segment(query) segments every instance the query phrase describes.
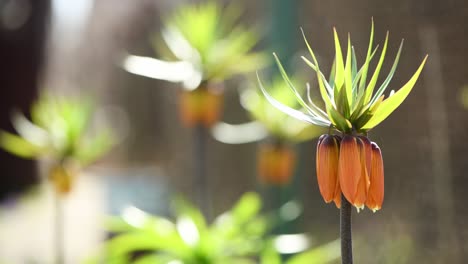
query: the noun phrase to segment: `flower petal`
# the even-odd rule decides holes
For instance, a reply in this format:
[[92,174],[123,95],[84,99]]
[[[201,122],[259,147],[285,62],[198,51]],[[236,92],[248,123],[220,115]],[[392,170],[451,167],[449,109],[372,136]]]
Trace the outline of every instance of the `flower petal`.
[[319,142],[317,146],[316,168],[317,172],[317,178],[320,192],[325,202],[329,203],[335,198],[336,188],[338,180],[338,170],[339,148],[339,143],[336,137],[332,135],[325,135]]
[[384,196],[384,171],[383,160],[380,148],[372,141],[372,167],[370,175],[370,185],[368,195],[366,202],[366,206],[370,209],[374,211],[378,210],[382,207]]
[[356,190],[358,189],[359,181],[362,175],[362,169],[361,158],[357,141],[357,138],[349,135],[345,135],[341,141],[339,159],[338,173],[341,189],[344,195],[348,201],[353,205],[355,201]]

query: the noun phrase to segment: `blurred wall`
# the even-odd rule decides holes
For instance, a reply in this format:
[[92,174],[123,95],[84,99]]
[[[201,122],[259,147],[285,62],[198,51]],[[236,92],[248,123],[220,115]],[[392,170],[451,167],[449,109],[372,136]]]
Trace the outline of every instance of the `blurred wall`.
[[[13,132],[10,121],[12,109],[20,110],[26,113],[38,90],[38,80],[42,65],[44,46],[46,38],[45,34],[49,19],[48,18],[50,4],[48,0],[39,0],[35,1],[25,0],[8,0],[0,2],[0,85],[1,89],[0,102],[0,128]],[[0,171],[2,175],[0,179],[0,200],[6,196],[20,191],[37,181],[34,161],[20,159],[0,150]]]

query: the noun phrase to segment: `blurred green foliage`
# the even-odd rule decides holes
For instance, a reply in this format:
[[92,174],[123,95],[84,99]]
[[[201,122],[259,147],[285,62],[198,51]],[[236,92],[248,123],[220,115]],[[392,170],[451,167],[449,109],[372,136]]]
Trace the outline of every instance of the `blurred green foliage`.
[[[320,127],[311,125],[296,119],[279,110],[270,103],[256,86],[256,84],[251,83],[248,88],[242,91],[241,97],[242,105],[249,113],[252,119],[261,122],[268,132],[276,138],[286,141],[293,142],[299,142],[311,139],[324,133],[325,129]],[[281,77],[275,77],[268,86],[270,94],[280,102],[292,108],[298,108],[300,105],[296,98],[296,95],[290,92],[288,85]],[[302,87],[297,85],[301,82],[299,77],[292,77],[291,81],[297,87]],[[303,89],[299,89],[298,93],[305,93],[305,84]]]
[[176,198],[174,205],[176,218],[174,222],[162,217],[150,215],[136,208],[132,207],[124,211],[121,218],[110,218],[107,224],[108,230],[118,234],[106,242],[99,256],[92,259],[87,263],[101,263],[124,264],[128,263],[207,264],[248,264],[252,263],[273,264],[280,263],[293,264],[328,263],[339,258],[339,245],[337,241],[331,243],[294,256],[284,262],[274,246],[274,236],[269,235],[269,231],[280,221],[277,213],[265,214],[260,213],[262,203],[260,197],[255,193],[246,193],[230,210],[217,217],[212,224],[208,225],[201,212],[186,201]]
[[30,159],[49,158],[55,161],[61,162],[69,158],[83,166],[94,161],[108,151],[115,141],[115,138],[109,129],[105,127],[100,127],[98,131],[91,131],[90,124],[93,112],[95,108],[91,98],[66,97],[62,96],[43,95],[32,105],[30,115],[32,120],[29,120],[21,113],[17,111],[13,112],[12,123],[18,134],[13,134],[6,131],[0,131],[0,147],[9,152],[17,156]]
[[162,32],[163,44],[158,36],[154,41],[156,50],[168,59],[188,62],[201,74],[201,80],[220,81],[237,74],[242,74],[253,71],[266,65],[268,61],[264,53],[251,51],[259,41],[258,32],[238,23],[243,11],[237,4],[232,3],[225,7],[214,1],[207,1],[199,4],[189,4],[181,6],[170,16],[164,19],[165,26]]

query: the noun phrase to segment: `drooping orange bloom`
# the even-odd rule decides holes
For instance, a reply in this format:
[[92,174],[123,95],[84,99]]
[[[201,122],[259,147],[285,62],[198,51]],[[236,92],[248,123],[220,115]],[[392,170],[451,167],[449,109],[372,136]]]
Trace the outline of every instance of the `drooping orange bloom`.
[[322,196],[326,203],[328,203],[335,199],[336,194],[337,190],[340,194],[338,176],[338,169],[339,147],[340,142],[338,137],[331,135],[322,135],[319,139],[317,147],[317,157],[316,162],[317,174],[317,178],[319,185],[320,192]]
[[222,90],[218,87],[213,87],[205,84],[200,87],[192,91],[185,90],[181,92],[179,102],[181,118],[185,126],[192,127],[199,124],[203,125],[206,127],[210,127],[217,122],[220,116],[223,103],[223,95]]
[[64,195],[68,194],[71,190],[74,182],[73,172],[62,165],[58,164],[51,167],[49,173],[49,178],[53,185],[56,191],[59,195]]
[[371,157],[367,154],[372,154],[368,150],[370,147],[370,141],[368,140],[368,145],[359,137],[355,140],[357,140],[359,152],[360,159],[359,160],[361,169],[361,173],[359,179],[357,189],[355,193],[354,199],[352,203],[355,207],[359,209],[363,209],[367,197],[368,191],[370,185],[369,176],[368,170],[370,169],[370,163]]
[[362,165],[360,151],[357,138],[349,135],[345,135],[342,139],[340,149],[338,171],[338,175],[342,192],[348,201],[352,204],[356,206],[355,202],[358,192],[359,187],[360,179],[363,174],[362,171],[363,167]]
[[265,144],[260,147],[258,154],[257,168],[259,177],[262,182],[275,185],[285,185],[289,183],[293,175],[295,166],[296,158],[295,152],[289,146],[285,145],[279,145]]
[[383,160],[380,148],[374,143],[372,143],[372,165],[370,175],[370,185],[368,194],[366,202],[366,206],[370,209],[374,211],[378,210],[382,207],[384,196],[384,171]]
[[383,162],[380,150],[376,144],[370,141],[367,137],[361,136],[346,135],[340,140],[339,136],[328,135],[324,135],[320,137],[317,147],[317,176],[320,192],[322,196],[327,203],[333,200],[339,209],[341,202],[341,192],[349,202],[359,210],[364,208],[364,204],[374,211],[380,209],[383,201]]

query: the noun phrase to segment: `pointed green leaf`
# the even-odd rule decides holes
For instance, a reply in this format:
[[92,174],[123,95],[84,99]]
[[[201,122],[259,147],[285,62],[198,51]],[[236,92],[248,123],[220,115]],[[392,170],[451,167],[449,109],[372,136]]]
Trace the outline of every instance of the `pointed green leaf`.
[[273,53],[273,55],[277,64],[281,74],[284,80],[287,84],[288,86],[296,97],[300,105],[304,108],[311,114],[315,116],[319,116],[319,115],[315,110],[308,106],[306,102],[303,100],[301,95],[294,86],[287,74],[279,59],[276,54],[277,53]]
[[387,47],[388,41],[389,32],[387,30],[387,32],[384,44],[380,58],[378,64],[370,81],[367,87],[366,87],[364,103],[368,103],[370,100],[380,72],[385,56]]
[[348,102],[347,103],[346,89],[341,89],[338,93],[338,95],[336,99],[337,111],[341,113],[345,118],[349,118],[350,114],[350,108]]
[[328,82],[324,75],[313,63],[303,56],[301,56],[302,59],[319,75],[322,81],[326,89],[327,94],[330,100],[331,99],[332,99],[331,95],[333,94],[333,89]]
[[385,91],[385,90],[393,77],[394,73],[396,70],[400,56],[402,49],[404,41],[405,40],[402,40],[400,46],[393,64],[391,69],[387,77],[380,87],[379,88],[376,93],[373,97],[370,103],[371,105],[378,100]]
[[231,211],[234,218],[241,223],[247,222],[258,214],[261,208],[261,200],[258,194],[253,192],[249,192],[245,194],[244,194],[234,206]]
[[334,30],[335,52],[335,60],[336,64],[335,81],[335,85],[336,89],[341,90],[341,88],[343,84],[345,76],[344,77],[345,72],[344,67],[343,57],[341,48],[337,32],[335,27]]
[[291,257],[285,264],[317,264],[334,263],[340,256],[340,243],[339,239],[333,241],[326,244],[321,245],[317,247],[302,253],[296,255]]
[[340,131],[349,132],[352,130],[352,124],[337,111],[332,107],[328,108],[327,107],[327,112],[330,119],[335,127],[339,129]]
[[[333,96],[333,92],[331,90],[330,96],[327,93],[327,91],[320,75],[321,73],[320,69],[319,68],[318,62],[314,53],[308,42],[306,37],[304,31],[301,29],[305,43],[314,61],[316,69],[318,84],[319,82],[320,95],[321,93],[322,98],[325,103],[326,107],[332,107],[332,101],[329,97]],[[308,64],[311,65],[313,64]]]
[[352,80],[355,80],[355,78],[357,74],[357,62],[354,46],[351,47],[352,53],[352,59],[351,57],[352,63],[351,73],[352,75]]
[[427,54],[419,67],[415,73],[407,83],[400,89],[391,96],[381,103],[379,107],[376,109],[375,113],[372,117],[363,127],[363,129],[370,129],[374,127],[387,118],[405,99],[411,91],[415,84],[424,66],[427,59]]
[[322,118],[318,117],[314,117],[310,115],[308,115],[300,111],[296,110],[281,103],[269,95],[268,93],[263,86],[263,85],[257,73],[257,77],[259,85],[259,86],[266,99],[275,107],[279,110],[288,115],[299,120],[320,126],[322,126],[326,127],[330,124],[328,120],[322,120]]
[[346,100],[344,100],[344,103],[347,103],[346,107],[348,110],[347,114],[349,114],[349,110],[353,104],[353,100],[352,81],[352,65],[351,60],[352,56],[350,36],[348,33],[347,51],[346,62],[344,74],[345,92],[345,96]]
[[373,44],[374,30],[374,23],[372,18],[371,28],[371,32],[370,35],[368,48],[366,58],[365,63],[362,68],[362,72],[363,71],[361,80],[359,84],[359,90],[364,91],[367,79],[368,68],[370,63],[371,57],[372,57],[371,54]]
[[36,158],[44,152],[44,148],[42,148],[16,135],[5,131],[0,131],[0,147],[6,151],[12,154],[22,158],[27,158],[29,159]]
[[377,51],[379,46],[377,45],[373,52],[371,54],[370,58],[366,59],[365,63],[358,72],[354,81],[353,82],[353,89],[359,90],[357,92],[357,93],[355,101],[357,102],[354,106],[352,110],[353,116],[355,113],[356,109],[361,108],[364,103],[364,100],[365,88],[360,88],[358,89],[357,85],[359,82],[359,85],[364,77],[365,79],[364,74],[367,74],[367,68],[372,59]]
[[269,245],[263,251],[260,257],[260,264],[282,264],[281,257],[278,252],[274,249],[273,244]]
[[334,58],[331,68],[329,78],[329,82],[328,82],[330,87],[334,87],[335,75],[336,65],[335,60]]
[[325,119],[328,119],[328,115],[320,108],[315,104],[311,97],[310,89],[311,90],[309,83],[306,83],[307,92],[307,96],[309,103],[320,115],[322,117]]

